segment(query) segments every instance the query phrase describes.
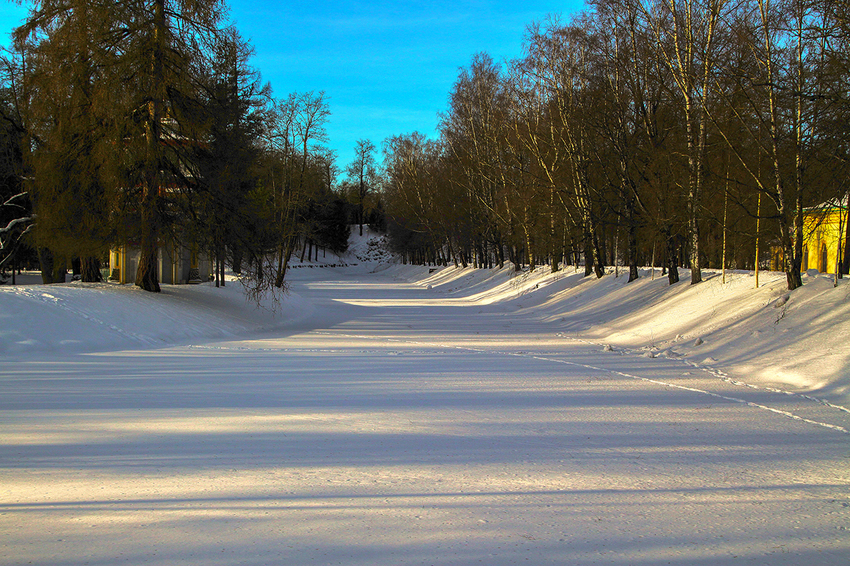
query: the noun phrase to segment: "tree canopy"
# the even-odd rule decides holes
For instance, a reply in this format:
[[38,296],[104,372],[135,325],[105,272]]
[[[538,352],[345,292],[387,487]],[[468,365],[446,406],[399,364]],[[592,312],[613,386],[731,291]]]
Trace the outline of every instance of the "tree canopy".
[[556,272],[564,262],[585,264],[585,273],[602,277],[606,266],[628,267],[630,281],[638,277],[637,265],[661,265],[674,284],[680,267],[691,268],[691,283],[700,283],[703,267],[754,269],[761,265],[786,271],[789,290],[802,284],[804,210],[825,200],[839,201],[848,191],[847,117],[847,4],[806,0],[746,0],[734,3],[723,0],[596,0],[566,23],[555,18],[529,26],[522,58],[499,65],[486,54],[476,55],[454,83],[438,141],[427,145],[418,134],[394,137],[386,146],[388,209],[395,248],[417,260],[488,266],[509,259],[518,268],[546,263]]

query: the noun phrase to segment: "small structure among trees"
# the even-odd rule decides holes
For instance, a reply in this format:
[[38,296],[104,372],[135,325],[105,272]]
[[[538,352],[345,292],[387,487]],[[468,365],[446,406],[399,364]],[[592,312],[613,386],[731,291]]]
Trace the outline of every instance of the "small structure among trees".
[[[160,247],[157,259],[157,269],[160,276],[160,282],[166,284],[184,284],[199,283],[209,281],[213,276],[213,266],[208,256],[199,252],[197,246],[190,247],[178,242],[173,242],[169,245],[165,245]],[[109,279],[122,284],[134,283],[140,257],[140,248],[129,245],[124,245],[109,250]]]
[[802,270],[815,269],[823,273],[829,273],[842,275],[848,273],[847,247],[848,237],[848,201],[846,196],[842,200],[826,202],[814,207],[804,209],[804,240]]

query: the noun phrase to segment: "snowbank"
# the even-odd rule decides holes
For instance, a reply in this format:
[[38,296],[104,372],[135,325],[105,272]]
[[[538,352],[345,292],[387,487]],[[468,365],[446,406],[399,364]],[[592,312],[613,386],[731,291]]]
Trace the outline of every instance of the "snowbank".
[[311,305],[293,293],[285,297],[281,308],[274,310],[271,303],[261,307],[247,301],[241,285],[232,278],[224,288],[215,288],[213,284],[191,285],[164,285],[160,294],[147,293],[132,285],[71,283],[48,285],[0,286],[0,355],[44,351],[92,351],[166,346],[201,339],[227,338],[270,330],[281,326],[284,322],[302,318],[308,315]]
[[361,267],[372,271],[380,265],[386,265],[394,262],[394,255],[388,250],[387,236],[373,230],[365,225],[363,229],[363,236],[359,235],[359,225],[352,225],[349,240],[349,246],[347,251],[340,255],[320,249],[316,260],[315,254],[311,262],[306,259],[302,262],[299,249],[290,261],[290,266],[296,269],[307,268]]
[[[38,284],[40,277],[31,272],[18,277],[18,286],[0,285],[0,356],[44,351],[85,352],[120,349],[167,346],[202,339],[226,339],[282,329],[313,314],[312,305],[296,293],[288,292],[278,304],[272,297],[260,305],[246,300],[242,285],[232,276],[224,288],[215,288],[212,283],[188,286],[162,285],[162,294],[149,294],[132,285],[67,283],[46,286]],[[319,262],[303,262],[293,257],[293,278],[322,278],[323,268],[341,268],[363,271],[373,270],[382,262],[392,261],[382,236],[365,228],[363,237],[353,226],[349,251],[341,256],[320,253]],[[315,273],[301,273],[302,269],[317,268]]]
[[761,272],[759,289],[755,289],[753,272],[729,271],[723,284],[720,271],[704,270],[704,283],[691,286],[689,272],[681,269],[681,281],[671,287],[656,269],[654,281],[650,269],[641,270],[641,278],[629,284],[622,272],[616,278],[611,269],[604,278],[587,277],[573,267],[554,274],[545,268],[513,275],[509,269],[485,270],[446,268],[420,279],[419,283],[447,296],[460,297],[486,304],[497,304],[506,311],[531,315],[563,335],[605,345],[612,345],[649,356],[666,356],[713,369],[719,377],[730,377],[761,386],[808,393],[847,406],[850,402],[850,280],[842,279],[835,288],[832,276],[812,273],[803,275],[804,286],[792,292],[787,291],[784,272]]

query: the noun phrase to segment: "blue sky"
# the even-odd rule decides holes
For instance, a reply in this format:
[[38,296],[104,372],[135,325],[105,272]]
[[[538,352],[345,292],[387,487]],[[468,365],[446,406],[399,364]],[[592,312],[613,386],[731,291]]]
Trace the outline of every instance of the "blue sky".
[[[460,68],[468,65],[475,53],[485,51],[498,61],[519,57],[526,26],[556,13],[564,17],[585,7],[582,0],[537,0],[373,1],[304,0],[283,2],[250,0],[229,0],[231,18],[257,51],[253,64],[273,87],[275,96],[282,98],[292,92],[324,91],[329,98],[331,115],[328,125],[328,146],[338,152],[338,164],[342,169],[352,159],[354,144],[363,137],[372,140],[378,147],[386,137],[416,131],[435,137],[440,113],[447,109],[448,96]],[[0,8],[0,29],[4,35],[26,15],[26,9],[4,0]]]

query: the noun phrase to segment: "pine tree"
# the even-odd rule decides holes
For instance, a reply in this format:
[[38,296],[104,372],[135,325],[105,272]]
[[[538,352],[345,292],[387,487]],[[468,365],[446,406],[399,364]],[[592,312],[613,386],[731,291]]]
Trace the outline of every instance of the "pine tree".
[[255,142],[263,133],[266,104],[270,97],[270,87],[260,83],[258,72],[249,67],[247,62],[252,54],[250,47],[233,28],[221,35],[217,45],[205,97],[206,143],[196,145],[199,152],[199,182],[198,193],[192,201],[193,214],[202,220],[196,223],[198,243],[213,251],[216,263],[216,286],[224,285],[224,260],[229,252],[233,258],[234,270],[240,270],[238,258],[264,253],[262,241],[255,238],[251,230],[245,230],[255,225],[249,196],[256,186],[260,149]]
[[171,219],[172,201],[192,185],[189,145],[181,130],[191,131],[178,108],[197,95],[197,81],[204,63],[200,55],[218,36],[223,2],[196,0],[131,0],[119,3],[107,0],[42,0],[35,2],[29,19],[16,33],[19,41],[34,45],[32,79],[51,95],[43,99],[41,90],[33,90],[28,121],[40,153],[37,158],[36,184],[42,194],[35,200],[36,207],[57,212],[59,203],[70,202],[86,209],[61,219],[54,214],[55,226],[44,225],[45,238],[55,249],[66,247],[69,223],[84,223],[83,238],[102,247],[109,236],[98,232],[113,219],[116,235],[140,242],[141,252],[135,284],[149,291],[159,291],[157,259],[163,234]]

